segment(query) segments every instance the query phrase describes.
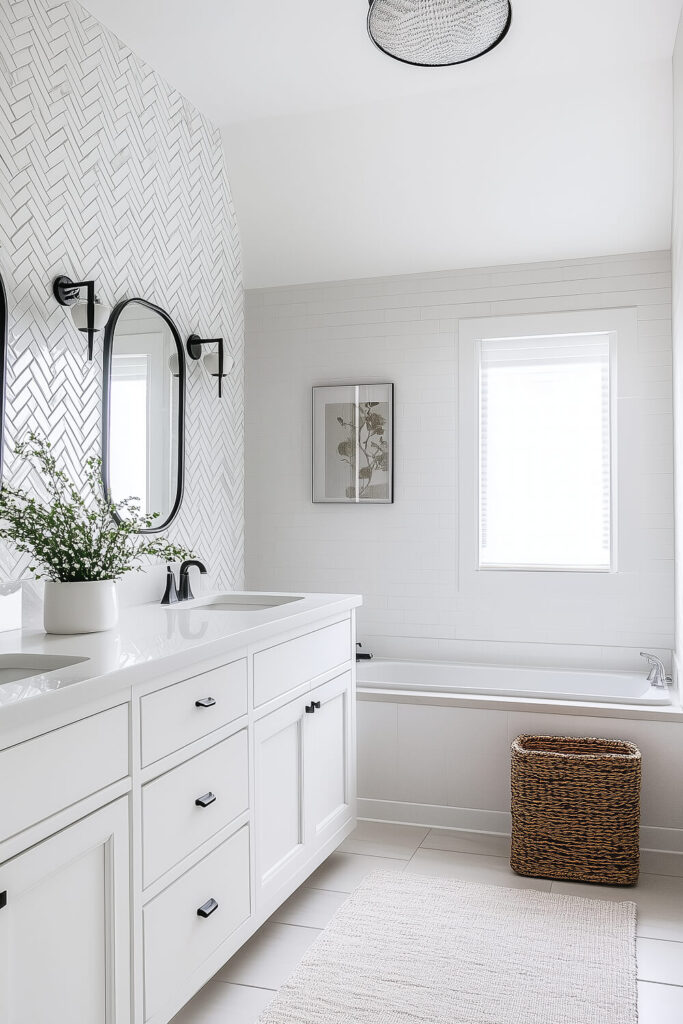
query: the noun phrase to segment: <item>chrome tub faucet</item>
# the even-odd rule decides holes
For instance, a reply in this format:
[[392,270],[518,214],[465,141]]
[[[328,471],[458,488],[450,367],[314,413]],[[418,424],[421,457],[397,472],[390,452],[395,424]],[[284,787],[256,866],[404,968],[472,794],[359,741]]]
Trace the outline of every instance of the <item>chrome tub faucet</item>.
[[653,687],[667,689],[673,679],[667,675],[663,661],[657,656],[650,653],[640,651],[641,657],[645,658],[650,668],[647,680]]

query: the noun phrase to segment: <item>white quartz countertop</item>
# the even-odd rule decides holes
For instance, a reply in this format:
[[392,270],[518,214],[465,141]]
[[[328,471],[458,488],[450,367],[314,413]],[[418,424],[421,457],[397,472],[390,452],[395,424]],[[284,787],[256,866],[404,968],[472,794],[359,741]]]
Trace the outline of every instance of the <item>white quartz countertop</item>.
[[[254,610],[220,609],[211,606],[212,594],[174,605],[147,604],[122,610],[118,627],[106,632],[68,636],[47,634],[42,630],[17,630],[0,633],[0,655],[54,655],[86,659],[75,665],[0,684],[0,748],[8,741],[7,733],[31,722],[34,718],[69,710],[166,673],[189,670],[203,662],[290,631],[302,629],[321,620],[345,613],[363,603],[360,595],[299,594],[270,596],[294,596],[301,599],[286,604]],[[254,592],[245,592],[244,596],[254,596]]]

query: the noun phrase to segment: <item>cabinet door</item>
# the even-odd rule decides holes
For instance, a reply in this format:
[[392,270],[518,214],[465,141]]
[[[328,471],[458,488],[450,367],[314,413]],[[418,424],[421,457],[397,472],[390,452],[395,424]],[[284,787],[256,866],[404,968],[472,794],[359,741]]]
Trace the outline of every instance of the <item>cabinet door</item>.
[[353,692],[351,674],[346,673],[311,691],[310,699],[316,707],[312,715],[306,717],[305,760],[306,810],[307,831],[312,852],[317,849],[355,815],[354,780],[353,706],[352,702]]
[[304,785],[303,772],[304,750],[304,719],[309,717],[304,710],[307,699],[299,698],[256,722],[254,730],[255,820],[255,855],[257,892],[261,895],[273,892],[295,873],[307,856],[304,813]]
[[129,961],[130,949],[129,926],[128,832],[127,798],[121,798],[0,866],[0,1020],[5,1024],[128,1024],[130,1018]]

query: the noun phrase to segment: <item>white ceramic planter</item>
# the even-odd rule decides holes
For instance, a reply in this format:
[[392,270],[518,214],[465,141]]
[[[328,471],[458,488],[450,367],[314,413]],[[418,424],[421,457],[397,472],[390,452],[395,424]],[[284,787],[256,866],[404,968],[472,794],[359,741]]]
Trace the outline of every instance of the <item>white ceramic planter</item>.
[[111,580],[81,582],[62,582],[46,581],[44,593],[44,628],[47,633],[60,634],[75,634],[99,632],[113,628],[118,623],[118,601],[115,581]]

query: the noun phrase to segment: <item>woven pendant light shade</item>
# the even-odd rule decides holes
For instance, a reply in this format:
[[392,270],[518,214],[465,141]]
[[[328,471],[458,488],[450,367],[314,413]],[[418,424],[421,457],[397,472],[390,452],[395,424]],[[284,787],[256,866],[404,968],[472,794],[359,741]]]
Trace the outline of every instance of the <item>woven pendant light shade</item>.
[[470,61],[492,49],[503,39],[510,27],[512,12],[509,0],[370,0],[368,31],[373,42],[387,55],[406,63],[422,66],[446,66]]

